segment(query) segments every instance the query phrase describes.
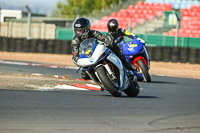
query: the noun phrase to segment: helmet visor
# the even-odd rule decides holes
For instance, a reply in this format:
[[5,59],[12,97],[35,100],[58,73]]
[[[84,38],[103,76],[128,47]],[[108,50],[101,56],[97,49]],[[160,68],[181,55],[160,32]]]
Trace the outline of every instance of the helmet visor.
[[76,28],[74,29],[75,33],[75,34],[80,35],[84,34],[85,30],[85,28]]

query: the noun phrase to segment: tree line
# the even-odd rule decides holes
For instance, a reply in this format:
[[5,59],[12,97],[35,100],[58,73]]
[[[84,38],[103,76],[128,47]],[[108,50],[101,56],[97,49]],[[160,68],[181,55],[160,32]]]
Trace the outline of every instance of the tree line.
[[61,1],[57,2],[56,9],[53,11],[52,16],[61,17],[69,18],[73,18],[77,16],[78,15],[82,16],[83,15],[91,15],[93,11],[99,11],[103,8],[110,8],[110,5],[119,2],[119,0],[63,0],[65,1]]

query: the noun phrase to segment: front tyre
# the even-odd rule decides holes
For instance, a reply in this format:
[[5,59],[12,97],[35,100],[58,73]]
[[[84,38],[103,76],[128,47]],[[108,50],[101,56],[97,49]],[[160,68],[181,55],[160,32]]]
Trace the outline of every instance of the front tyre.
[[141,71],[142,71],[142,76],[143,74],[144,81],[149,82],[151,82],[151,78],[149,74],[148,69],[143,60],[138,60],[137,63]]
[[120,90],[114,86],[111,80],[108,76],[108,72],[105,70],[104,66],[99,66],[99,68],[98,66],[96,70],[98,75],[98,76],[100,80],[106,89],[108,91],[109,91],[112,96],[116,97],[120,97],[122,95],[122,91],[121,93]]

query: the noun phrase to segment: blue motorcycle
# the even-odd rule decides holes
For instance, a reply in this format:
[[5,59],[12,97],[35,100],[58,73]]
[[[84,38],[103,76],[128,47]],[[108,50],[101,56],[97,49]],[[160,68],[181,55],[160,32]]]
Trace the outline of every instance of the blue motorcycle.
[[122,41],[120,43],[122,51],[128,61],[132,64],[137,66],[137,70],[136,74],[138,81],[140,81],[151,82],[151,78],[149,73],[150,65],[150,60],[146,49],[144,44],[138,40],[137,36],[134,36],[134,39],[126,38]]

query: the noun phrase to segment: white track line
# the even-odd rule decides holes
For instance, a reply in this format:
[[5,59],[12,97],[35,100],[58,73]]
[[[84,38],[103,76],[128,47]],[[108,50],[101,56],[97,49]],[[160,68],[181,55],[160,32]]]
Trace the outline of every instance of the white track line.
[[88,89],[80,88],[69,85],[64,85],[66,84],[62,85],[58,85],[54,87],[41,87],[35,90],[41,91],[45,91],[58,90],[77,90],[86,91],[90,91]]
[[63,85],[58,85],[54,87],[55,89],[68,90],[87,90],[88,92],[88,89],[87,89],[76,87],[70,85],[62,84]]
[[15,61],[8,61],[0,60],[0,63],[5,64],[21,65],[30,66],[45,67],[53,68],[57,68],[72,69],[78,69],[78,67],[70,67],[62,65],[56,65],[46,64],[32,63],[17,62]]

